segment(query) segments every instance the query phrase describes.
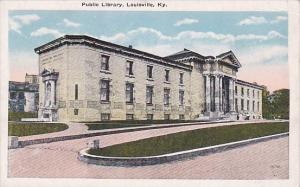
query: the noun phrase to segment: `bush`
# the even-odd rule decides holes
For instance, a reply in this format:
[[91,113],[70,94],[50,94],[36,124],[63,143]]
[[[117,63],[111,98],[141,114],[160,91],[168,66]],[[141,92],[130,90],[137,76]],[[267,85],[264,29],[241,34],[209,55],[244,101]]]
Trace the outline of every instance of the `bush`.
[[9,111],[8,116],[8,120],[11,121],[21,121],[22,118],[36,118],[38,117],[38,113],[36,112],[15,112]]

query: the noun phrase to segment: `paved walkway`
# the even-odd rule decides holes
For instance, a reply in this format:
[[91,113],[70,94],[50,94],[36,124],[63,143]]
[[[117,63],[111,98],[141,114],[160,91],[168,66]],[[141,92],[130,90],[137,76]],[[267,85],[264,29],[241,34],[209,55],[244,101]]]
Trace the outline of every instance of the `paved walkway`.
[[[272,140],[243,147],[210,155],[197,157],[190,160],[175,162],[159,165],[127,168],[123,167],[109,167],[90,165],[79,161],[77,158],[78,151],[86,147],[86,143],[91,140],[98,138],[100,139],[102,147],[140,139],[183,131],[220,125],[220,124],[198,125],[139,131],[101,136],[88,138],[34,145],[19,149],[13,149],[9,150],[9,177],[59,177],[104,178],[142,178],[146,179],[155,178],[167,179],[171,178],[180,179],[274,179],[284,179],[288,178],[288,137]],[[225,123],[221,125],[228,125],[234,123]]]

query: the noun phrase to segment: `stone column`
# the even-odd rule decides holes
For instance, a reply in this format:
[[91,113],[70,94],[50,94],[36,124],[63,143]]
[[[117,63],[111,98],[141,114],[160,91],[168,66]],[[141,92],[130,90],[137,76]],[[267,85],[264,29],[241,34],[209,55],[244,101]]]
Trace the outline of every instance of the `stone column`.
[[234,110],[234,94],[233,83],[233,79],[229,79],[229,106],[230,112],[233,112]]
[[235,104],[235,79],[231,80],[233,81],[233,89],[232,87],[233,93],[232,95],[233,99],[232,97],[233,103],[233,111],[236,111]]
[[220,111],[223,111],[223,76],[220,76]]
[[210,79],[209,75],[205,75],[206,79],[206,89],[205,98],[206,100],[205,99],[206,105],[206,112],[210,112]]
[[215,104],[214,102],[215,106],[215,111],[217,112],[221,111],[219,109],[219,97],[220,93],[219,82],[219,75],[215,75],[215,90],[214,88],[215,94]]

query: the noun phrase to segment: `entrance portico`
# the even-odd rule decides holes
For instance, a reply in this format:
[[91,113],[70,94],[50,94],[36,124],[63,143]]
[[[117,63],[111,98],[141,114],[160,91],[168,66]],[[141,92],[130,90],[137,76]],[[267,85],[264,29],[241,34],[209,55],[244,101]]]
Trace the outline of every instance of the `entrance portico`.
[[42,82],[44,85],[44,97],[42,105],[39,110],[39,118],[45,119],[48,121],[56,121],[57,119],[57,112],[58,108],[56,98],[56,87],[58,76],[58,72],[56,72],[53,70],[51,71],[44,69],[42,73],[41,74],[42,78]]

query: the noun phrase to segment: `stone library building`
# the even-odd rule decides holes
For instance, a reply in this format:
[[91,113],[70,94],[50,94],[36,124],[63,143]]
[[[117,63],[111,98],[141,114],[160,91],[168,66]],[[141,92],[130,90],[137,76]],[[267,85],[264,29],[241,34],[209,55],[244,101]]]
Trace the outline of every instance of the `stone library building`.
[[93,121],[116,120],[192,120],[231,119],[235,120],[242,119],[257,119],[262,118],[262,86],[237,79],[237,74],[242,65],[231,50],[217,56],[204,56],[196,52],[186,49],[168,56],[162,57],[135,49],[131,46],[126,47],[84,35],[66,35],[36,48],[35,51],[39,56],[39,117],[51,121]]

